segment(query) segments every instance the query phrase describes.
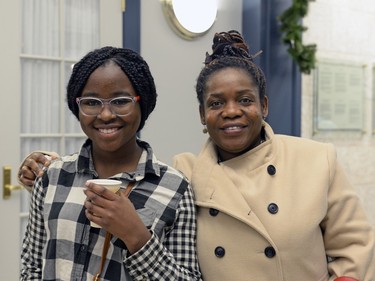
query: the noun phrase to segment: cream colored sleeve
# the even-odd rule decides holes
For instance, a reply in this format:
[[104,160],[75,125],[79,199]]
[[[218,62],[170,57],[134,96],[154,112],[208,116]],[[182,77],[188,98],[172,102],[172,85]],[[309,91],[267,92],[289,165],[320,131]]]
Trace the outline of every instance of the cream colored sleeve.
[[367,218],[359,198],[350,183],[341,165],[336,162],[336,154],[332,153],[328,158],[331,165],[331,180],[328,197],[328,203],[327,218],[322,224],[327,255],[334,260],[328,263],[328,268],[332,276],[340,277],[341,276],[350,276],[362,281],[370,281],[375,280],[375,234]]

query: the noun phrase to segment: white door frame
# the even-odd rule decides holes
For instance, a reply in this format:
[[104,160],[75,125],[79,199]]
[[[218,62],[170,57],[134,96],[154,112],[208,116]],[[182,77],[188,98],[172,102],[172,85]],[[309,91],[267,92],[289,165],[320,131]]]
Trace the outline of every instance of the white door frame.
[[0,163],[1,173],[0,222],[2,226],[0,241],[0,249],[6,249],[0,256],[0,266],[1,278],[5,280],[16,280],[19,278],[20,242],[20,222],[19,218],[20,202],[20,192],[16,191],[12,192],[12,196],[6,200],[3,199],[3,166],[8,165],[12,167],[12,180],[11,184],[17,184],[15,175],[19,165],[20,157],[20,153],[19,149],[20,141],[19,137],[20,133],[20,63],[19,59],[20,51],[20,32],[21,28],[20,9],[20,1],[0,1],[0,17],[2,20],[0,27],[1,45],[0,58],[1,64],[0,87],[1,91],[0,112],[1,128]]

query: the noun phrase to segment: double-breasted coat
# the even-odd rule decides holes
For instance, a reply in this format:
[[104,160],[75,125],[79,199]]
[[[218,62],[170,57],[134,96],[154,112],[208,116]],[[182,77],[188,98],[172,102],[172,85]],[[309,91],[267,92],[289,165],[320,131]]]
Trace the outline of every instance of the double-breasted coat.
[[174,159],[174,165],[189,178],[194,189],[198,215],[197,251],[204,281],[250,281],[299,281],[303,280],[320,281],[333,280],[340,276],[347,276],[364,281],[374,281],[375,262],[374,257],[374,232],[367,219],[361,206],[360,201],[336,159],[336,152],[332,145],[301,138],[274,134],[270,126],[265,122],[266,141],[260,145],[242,155],[227,161],[219,163],[214,145],[210,138],[198,156],[188,153],[177,155]]

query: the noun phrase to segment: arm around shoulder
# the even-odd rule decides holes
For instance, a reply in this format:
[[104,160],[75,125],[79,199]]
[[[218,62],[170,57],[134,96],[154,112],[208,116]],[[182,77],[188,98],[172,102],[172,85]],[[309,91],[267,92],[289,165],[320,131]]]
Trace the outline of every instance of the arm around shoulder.
[[25,157],[20,166],[18,170],[17,177],[19,184],[29,191],[31,191],[34,183],[35,177],[43,175],[43,169],[49,166],[52,160],[56,159],[61,157],[55,152],[43,151],[34,151]]

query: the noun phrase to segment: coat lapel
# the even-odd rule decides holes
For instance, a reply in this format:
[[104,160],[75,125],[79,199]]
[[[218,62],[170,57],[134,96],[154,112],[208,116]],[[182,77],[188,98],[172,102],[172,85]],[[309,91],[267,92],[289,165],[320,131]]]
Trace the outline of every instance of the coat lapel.
[[265,228],[251,208],[235,184],[227,174],[225,166],[217,164],[217,156],[211,141],[208,141],[206,145],[198,157],[192,174],[191,182],[194,187],[196,204],[203,207],[216,209],[247,224],[269,239],[269,236]]

